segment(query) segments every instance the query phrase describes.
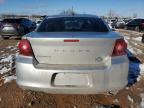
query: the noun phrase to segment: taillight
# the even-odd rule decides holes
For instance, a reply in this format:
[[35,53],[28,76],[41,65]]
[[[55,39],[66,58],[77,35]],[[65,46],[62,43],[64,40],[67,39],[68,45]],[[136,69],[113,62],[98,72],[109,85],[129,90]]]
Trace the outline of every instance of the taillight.
[[67,39],[69,40],[64,40],[64,42],[79,42],[79,40],[75,39]]
[[112,55],[113,56],[121,56],[126,54],[127,46],[127,44],[124,39],[120,39],[116,40],[114,48]]
[[33,52],[29,41],[25,39],[24,39],[20,41],[18,45],[19,50],[19,54],[26,56],[32,56],[33,54]]

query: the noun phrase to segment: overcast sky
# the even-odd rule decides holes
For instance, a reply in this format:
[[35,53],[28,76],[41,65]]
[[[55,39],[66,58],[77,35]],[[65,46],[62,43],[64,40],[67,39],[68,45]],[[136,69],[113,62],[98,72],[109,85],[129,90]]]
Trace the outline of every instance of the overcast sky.
[[46,15],[57,14],[64,10],[74,7],[74,11],[79,12],[77,13],[82,13],[95,14],[100,16],[103,15],[107,15],[110,10],[114,11],[114,12],[120,16],[133,16],[134,13],[137,13],[138,17],[144,17],[144,0],[0,0],[0,14],[6,13],[19,14],[39,14]]

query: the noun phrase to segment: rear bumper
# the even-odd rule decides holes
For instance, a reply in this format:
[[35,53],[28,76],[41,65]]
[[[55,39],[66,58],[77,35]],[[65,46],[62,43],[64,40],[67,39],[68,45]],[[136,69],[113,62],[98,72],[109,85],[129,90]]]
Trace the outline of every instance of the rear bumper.
[[18,36],[20,34],[15,30],[1,30],[0,33],[1,36],[5,37]]
[[[89,69],[82,70],[78,69],[77,71],[76,69],[70,70],[66,69],[60,70],[56,69],[39,69],[34,67],[32,58],[30,57],[18,56],[17,60],[16,61],[16,69],[17,79],[17,83],[20,87],[24,89],[28,89],[36,91],[42,91],[48,93],[52,93],[57,94],[55,93],[70,94],[96,94],[102,92],[111,91],[121,89],[126,86],[128,81],[127,82],[129,63],[127,57],[128,56],[115,57],[112,59],[112,63],[110,67],[101,68]],[[82,81],[86,81],[86,83],[82,83],[81,75],[79,79],[75,79],[75,77],[72,81],[72,84],[74,80],[74,82],[81,83],[84,85],[80,86],[82,85],[72,86],[66,86],[56,85],[54,84],[56,76],[57,75],[61,73],[65,73],[63,74],[69,73],[70,77],[73,74],[79,74],[87,75],[87,78],[84,80]],[[59,77],[58,81],[55,81],[58,83],[62,81],[61,80],[62,78],[64,83],[64,79],[61,77]],[[65,80],[66,83],[69,80]]]

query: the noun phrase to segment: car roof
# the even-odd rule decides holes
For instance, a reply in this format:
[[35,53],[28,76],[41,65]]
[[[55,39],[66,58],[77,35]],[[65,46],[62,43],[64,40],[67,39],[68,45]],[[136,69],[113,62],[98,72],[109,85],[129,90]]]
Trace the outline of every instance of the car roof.
[[144,20],[144,18],[134,18],[131,20]]
[[99,17],[95,15],[85,14],[65,14],[63,15],[56,15],[46,16],[46,19],[50,18],[54,18],[67,17],[88,17],[93,18],[91,17],[95,18],[99,18]]

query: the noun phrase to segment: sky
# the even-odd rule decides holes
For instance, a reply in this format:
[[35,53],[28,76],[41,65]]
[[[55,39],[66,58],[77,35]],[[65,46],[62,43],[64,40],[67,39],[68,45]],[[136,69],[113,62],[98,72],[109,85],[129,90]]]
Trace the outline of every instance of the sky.
[[95,14],[93,15],[103,16],[107,16],[109,11],[111,10],[111,11],[120,16],[126,16],[131,17],[136,13],[138,17],[143,17],[144,19],[144,0],[0,0],[0,14],[29,14],[27,15],[35,14],[46,15],[50,15],[57,14],[63,11],[63,10],[67,10],[73,7],[74,11],[78,13]]

